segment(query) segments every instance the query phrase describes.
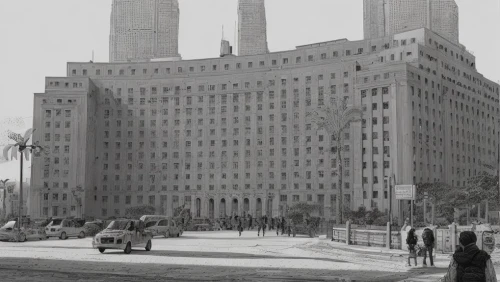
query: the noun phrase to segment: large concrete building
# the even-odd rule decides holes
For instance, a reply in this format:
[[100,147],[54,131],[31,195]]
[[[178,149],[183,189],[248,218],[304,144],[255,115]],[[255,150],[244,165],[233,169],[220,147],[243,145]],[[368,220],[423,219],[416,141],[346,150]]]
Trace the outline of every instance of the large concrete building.
[[427,28],[439,34],[448,40],[454,43],[459,43],[459,14],[458,7],[454,0],[364,0],[364,35],[365,39],[382,37],[420,28]]
[[[265,214],[276,216],[288,206],[299,201],[316,202],[323,206],[321,216],[333,217],[337,181],[335,155],[330,148],[330,136],[308,120],[307,114],[333,97],[347,97],[352,105],[363,107],[363,120],[353,124],[345,137],[344,154],[344,195],[352,209],[360,206],[388,208],[388,177],[395,175],[398,184],[443,181],[455,186],[463,186],[467,178],[481,171],[481,164],[496,161],[498,141],[499,86],[477,72],[473,55],[430,30],[422,28],[376,39],[357,41],[340,40],[297,47],[297,50],[241,57],[229,57],[173,62],[125,63],[67,63],[68,77],[47,77],[45,93],[35,94],[34,109],[34,139],[45,145],[49,155],[33,160],[32,173],[33,182],[30,197],[30,213],[33,217],[58,215],[66,209],[66,214],[105,217],[124,215],[126,207],[148,204],[156,207],[159,213],[170,215],[180,205],[190,206],[194,216],[216,217],[247,211],[254,215]],[[79,202],[74,191],[75,186],[84,188]]]
[[238,55],[241,56],[263,54],[268,53],[267,32],[267,24],[264,0],[238,0]]
[[110,62],[147,61],[153,59],[158,59],[175,57],[179,56],[178,48],[179,26],[179,5],[177,0],[113,0],[112,6],[111,21],[110,44]]
[[[184,205],[191,208],[194,217],[221,217],[244,211],[253,215],[277,216],[285,212],[287,207],[297,202],[313,202],[321,205],[320,216],[333,217],[338,185],[336,150],[328,133],[317,128],[307,115],[334,97],[348,99],[350,104],[363,109],[362,119],[352,124],[344,137],[343,154],[343,191],[346,202],[353,210],[362,205],[383,210],[389,209],[389,179],[394,176],[397,184],[413,184],[425,182],[444,182],[456,187],[464,186],[467,178],[482,171],[482,164],[496,163],[499,143],[499,85],[485,78],[476,70],[476,58],[462,46],[425,27],[357,41],[339,40],[301,46],[291,51],[184,61],[88,63],[67,63],[67,77],[46,77],[45,92],[34,95],[34,140],[45,146],[46,155],[32,161],[32,186],[29,197],[29,212],[32,217],[71,215],[103,218],[123,216],[127,208],[140,205],[155,205],[158,213],[172,215],[175,208]],[[393,212],[398,216],[399,205],[393,200]]]

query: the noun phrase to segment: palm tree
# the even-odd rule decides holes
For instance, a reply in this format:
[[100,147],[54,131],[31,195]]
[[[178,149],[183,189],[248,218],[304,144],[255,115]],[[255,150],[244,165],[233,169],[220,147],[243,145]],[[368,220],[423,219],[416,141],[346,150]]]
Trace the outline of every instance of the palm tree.
[[342,155],[344,140],[344,134],[349,131],[351,123],[360,121],[362,114],[362,108],[348,104],[348,99],[341,99],[336,97],[332,97],[328,104],[319,107],[315,110],[308,114],[317,126],[319,130],[324,129],[331,137],[331,145],[336,146],[337,162],[337,174],[338,178],[336,208],[336,224],[342,224],[343,220],[342,215],[344,207],[343,204],[343,179],[343,155]]
[[3,191],[3,203],[2,208],[3,214],[3,218],[6,218],[7,214],[6,207],[6,184],[9,180],[10,179],[6,179],[4,180],[0,180],[1,185],[2,183]]
[[11,159],[17,159],[17,153],[20,152],[20,184],[19,207],[19,229],[21,228],[22,222],[22,214],[23,192],[23,153],[27,161],[29,161],[30,152],[37,156],[38,156],[43,149],[37,142],[31,145],[27,145],[28,142],[35,129],[28,129],[23,136],[19,134],[12,132],[8,133],[8,138],[16,142],[15,144],[10,144],[5,147],[3,151],[3,155],[6,160],[9,160],[8,153],[11,149]]

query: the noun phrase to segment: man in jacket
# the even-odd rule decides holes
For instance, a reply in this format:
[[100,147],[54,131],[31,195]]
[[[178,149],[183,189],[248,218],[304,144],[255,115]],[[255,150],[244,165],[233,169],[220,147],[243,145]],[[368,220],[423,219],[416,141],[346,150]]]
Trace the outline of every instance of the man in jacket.
[[460,246],[454,254],[447,273],[445,277],[440,281],[449,282],[497,282],[495,270],[490,256],[484,251],[479,249],[476,244],[477,238],[474,232],[470,231],[465,231],[460,234],[459,242]]
[[425,246],[424,253],[423,265],[425,266],[427,265],[426,260],[427,257],[427,253],[429,253],[430,261],[431,266],[434,266],[433,255],[433,249],[435,240],[433,232],[430,228],[425,228],[422,234],[422,236],[423,242]]

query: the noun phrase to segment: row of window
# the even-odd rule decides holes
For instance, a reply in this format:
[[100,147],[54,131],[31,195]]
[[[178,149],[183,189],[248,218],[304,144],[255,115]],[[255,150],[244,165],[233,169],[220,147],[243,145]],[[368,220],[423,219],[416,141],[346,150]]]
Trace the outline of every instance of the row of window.
[[[61,214],[59,214],[59,210],[60,210],[58,206],[52,206],[52,212],[51,216],[56,217],[62,215],[62,216],[66,216],[68,215],[68,211],[66,207],[62,207],[61,210]],[[47,207],[43,207],[42,213],[44,214],[42,215],[47,217],[49,216],[48,211],[49,213],[49,208]],[[75,212],[76,211],[76,207],[75,206],[71,206],[71,212]]]
[[[188,72],[192,73],[196,71],[194,66],[179,66],[175,69],[168,67],[163,69],[155,68],[152,71],[153,74],[172,74],[176,71],[175,73],[180,74]],[[135,76],[136,75],[148,75],[150,70],[148,68],[136,69],[131,66],[128,69],[127,75]],[[237,61],[233,66],[228,63],[224,64],[223,70],[228,71],[234,69],[238,70],[243,68],[243,63]],[[301,56],[294,57],[295,64],[299,64],[303,62],[314,62],[316,59],[314,55],[308,55],[303,61]],[[334,51],[330,53],[321,53],[319,57],[322,60],[330,59],[339,57],[339,51]],[[292,58],[282,58],[280,62],[282,65],[286,65],[292,62]],[[211,71],[218,71],[222,67],[218,64],[213,64],[209,67]],[[253,68],[258,66],[254,62],[246,62],[246,68],[249,69]],[[258,67],[269,67],[265,60],[259,60]],[[198,71],[203,72],[209,71],[209,68],[205,65],[200,65]],[[271,59],[271,66],[279,66],[277,59]],[[87,69],[82,69],[81,75],[86,76],[90,75]],[[125,69],[120,69],[117,74],[121,76],[126,75]],[[356,53],[353,55],[359,55],[363,53],[363,48],[358,48]],[[351,50],[345,50],[345,56],[351,56],[353,51]],[[95,69],[95,76],[101,76],[101,69]],[[108,68],[107,73],[108,77],[113,75],[113,70]],[[77,75],[77,69],[72,69],[71,73],[72,77]]]
[[[50,118],[52,117],[52,113],[54,112],[54,116],[57,117],[62,117],[62,112],[63,110],[59,109],[55,109],[53,110],[45,110],[45,118]],[[70,110],[64,110],[64,113],[66,118],[70,118],[72,113],[72,111]]]

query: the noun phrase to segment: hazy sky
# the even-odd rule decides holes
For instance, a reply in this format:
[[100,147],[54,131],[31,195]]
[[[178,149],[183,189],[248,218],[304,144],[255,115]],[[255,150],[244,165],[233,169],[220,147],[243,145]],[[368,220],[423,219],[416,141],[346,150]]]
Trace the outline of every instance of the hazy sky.
[[[44,76],[66,76],[66,61],[90,61],[94,49],[96,62],[108,62],[109,29],[111,6],[111,0],[0,0],[0,100],[0,116],[13,116],[32,117],[33,93],[44,91]],[[273,51],[294,49],[297,45],[343,38],[356,41],[363,38],[363,17],[362,0],[266,0],[269,49]],[[184,59],[215,57],[219,55],[222,25],[225,25],[225,37],[234,45],[234,30],[237,17],[237,0],[179,0],[181,11],[179,49]],[[457,0],[460,10],[460,42],[476,55],[477,69],[488,78],[495,81],[500,80],[500,0]]]

